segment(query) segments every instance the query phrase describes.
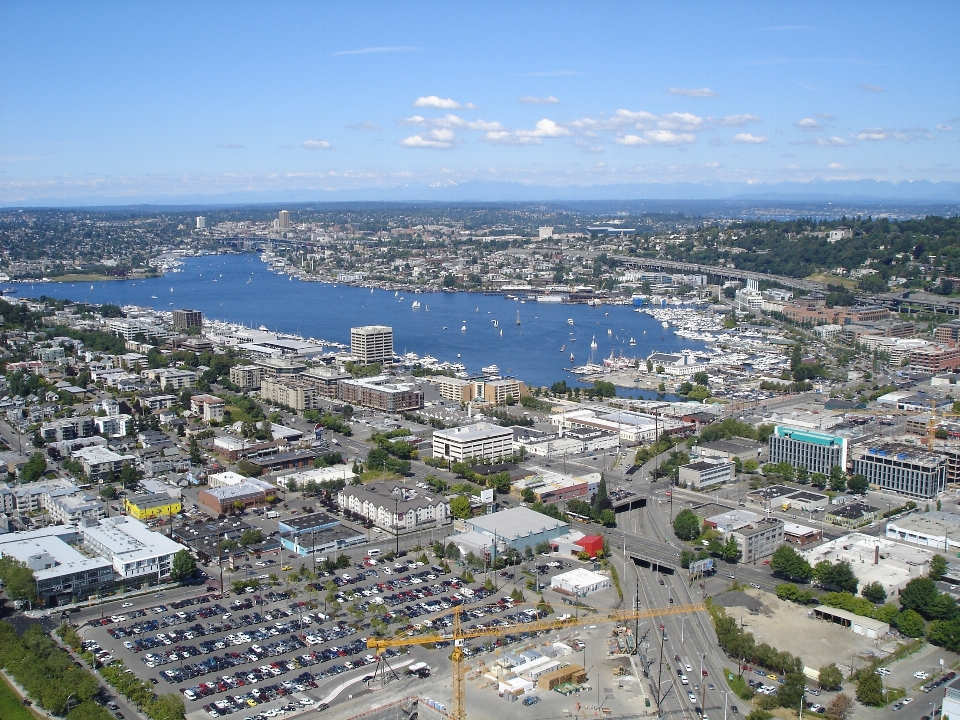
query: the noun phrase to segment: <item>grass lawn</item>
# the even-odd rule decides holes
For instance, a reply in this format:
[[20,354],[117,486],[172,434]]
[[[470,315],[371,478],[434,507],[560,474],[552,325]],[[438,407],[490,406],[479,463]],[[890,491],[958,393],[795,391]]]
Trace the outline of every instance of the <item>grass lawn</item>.
[[43,716],[33,712],[22,704],[19,696],[13,687],[7,682],[5,678],[0,678],[0,717],[4,720],[37,720]]
[[379,481],[395,481],[402,482],[404,477],[396,473],[386,472],[378,470],[367,471],[360,474],[360,479],[362,483],[365,483]]
[[805,279],[826,284],[841,285],[849,289],[857,289],[857,281],[849,278],[843,278],[827,273],[815,273]]

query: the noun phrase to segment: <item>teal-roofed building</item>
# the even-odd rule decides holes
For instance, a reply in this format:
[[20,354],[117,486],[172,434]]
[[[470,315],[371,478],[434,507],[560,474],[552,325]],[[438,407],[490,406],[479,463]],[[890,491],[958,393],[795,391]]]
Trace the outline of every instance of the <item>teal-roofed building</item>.
[[834,466],[838,466],[846,470],[848,447],[846,438],[818,431],[780,426],[776,426],[769,439],[769,462],[774,464],[785,462],[796,468],[804,467],[811,473],[822,473],[828,475]]

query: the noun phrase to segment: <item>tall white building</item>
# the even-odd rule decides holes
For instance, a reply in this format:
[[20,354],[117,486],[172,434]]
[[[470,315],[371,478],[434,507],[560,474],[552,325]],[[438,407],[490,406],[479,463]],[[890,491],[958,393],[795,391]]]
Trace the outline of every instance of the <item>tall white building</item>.
[[351,354],[364,364],[392,362],[393,358],[393,327],[374,325],[351,328]]
[[196,216],[196,229],[201,230],[206,228],[206,220],[205,216]]
[[290,226],[290,212],[282,209],[279,213],[278,218],[279,229],[284,230],[288,229]]
[[554,228],[547,226],[538,227],[539,239],[548,239],[552,237]]

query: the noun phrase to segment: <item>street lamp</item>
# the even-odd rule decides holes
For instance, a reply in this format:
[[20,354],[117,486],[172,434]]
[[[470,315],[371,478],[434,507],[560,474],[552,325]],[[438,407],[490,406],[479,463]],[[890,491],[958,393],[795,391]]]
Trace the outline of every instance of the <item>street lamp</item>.
[[728,696],[731,691],[721,691],[724,696],[724,711],[723,720],[727,720],[727,706]]

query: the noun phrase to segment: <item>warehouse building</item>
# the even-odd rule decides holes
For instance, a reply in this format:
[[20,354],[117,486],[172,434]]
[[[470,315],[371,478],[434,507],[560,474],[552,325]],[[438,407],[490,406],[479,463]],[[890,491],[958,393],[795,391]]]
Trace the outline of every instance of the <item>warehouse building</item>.
[[886,527],[886,538],[897,540],[935,549],[945,554],[960,554],[960,517],[953,513],[934,510],[926,513],[914,513],[888,520]]
[[348,546],[366,542],[366,533],[341,525],[339,520],[325,513],[316,512],[279,521],[278,526],[281,546],[301,556],[330,552]]
[[840,609],[822,605],[815,608],[813,612],[816,618],[824,620],[850,628],[854,633],[873,639],[883,638],[890,630],[889,624],[875,619],[862,616]]
[[735,464],[728,460],[711,458],[690,463],[679,467],[679,481],[696,490],[701,490],[733,481],[735,476]]
[[242,483],[214,488],[203,489],[198,494],[198,505],[208,512],[215,516],[233,512],[237,509],[238,505],[245,509],[253,507],[263,507],[276,498],[276,489],[267,483],[259,481],[253,478],[249,478]]
[[161,517],[169,519],[181,512],[182,508],[181,498],[174,498],[165,492],[154,494],[143,494],[125,497],[123,501],[123,507],[126,513],[132,517],[141,521]]
[[[458,528],[465,532],[474,532],[495,542],[498,555],[510,547],[522,552],[528,547],[533,548],[542,542],[550,543],[570,531],[568,524],[524,507],[519,507],[469,518],[457,522]],[[447,542],[453,542],[459,546],[461,538],[455,535],[447,538]]]
[[563,594],[580,598],[611,586],[611,581],[609,577],[583,568],[576,568],[571,571],[554,576],[551,580],[551,589]]

